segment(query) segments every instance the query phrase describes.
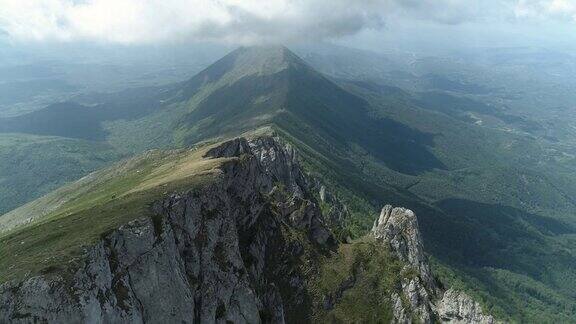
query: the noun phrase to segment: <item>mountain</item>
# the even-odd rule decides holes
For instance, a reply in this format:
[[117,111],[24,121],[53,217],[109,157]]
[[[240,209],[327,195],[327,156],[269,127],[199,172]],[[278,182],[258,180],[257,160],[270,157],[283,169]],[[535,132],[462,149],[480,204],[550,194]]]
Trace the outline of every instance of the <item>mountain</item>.
[[[26,115],[0,120],[0,132],[11,132],[68,137],[99,141],[124,135],[126,128],[107,127],[107,123],[129,120],[143,121],[158,120],[169,121],[160,135],[176,145],[188,145],[207,138],[237,133],[272,123],[289,130],[300,131],[305,127],[313,128],[318,137],[333,143],[357,142],[378,157],[385,160],[392,168],[406,172],[417,172],[433,168],[442,168],[442,164],[427,150],[426,145],[430,145],[431,135],[417,132],[392,120],[371,118],[369,105],[366,101],[347,92],[311,68],[307,64],[284,47],[252,47],[238,49],[217,62],[188,81],[172,87],[127,92],[115,99],[89,106],[72,103],[57,104]],[[145,134],[141,141],[149,143],[151,134]],[[132,123],[128,128],[141,127],[140,123]],[[384,150],[394,152],[394,156],[383,154]]]
[[[310,141],[325,149],[349,141],[359,141],[394,168],[404,170],[422,170],[441,165],[425,148],[432,136],[414,131],[389,119],[376,121],[369,117],[365,101],[348,93],[312,69],[308,65],[285,48],[279,47],[239,48],[186,82],[162,87],[133,89],[114,94],[78,97],[78,102],[59,103],[31,113],[15,117],[0,119],[0,137],[5,137],[13,152],[20,150],[19,141],[14,140],[15,134],[64,137],[80,146],[94,147],[94,152],[99,152],[104,145],[121,157],[159,147],[181,147],[213,137],[240,133],[260,126],[274,124],[300,136],[310,136]],[[55,187],[44,186],[36,188],[27,182],[52,182],[55,176],[42,160],[35,160],[31,167],[36,171],[36,181],[20,177],[16,179],[13,172],[0,173],[7,183],[21,182],[27,185],[10,187],[14,194],[0,197],[0,212],[26,202],[26,197],[35,198]],[[110,153],[89,155],[84,164],[103,166],[114,160]],[[385,154],[375,143],[390,150],[395,155]],[[85,167],[85,174],[96,168]],[[338,149],[347,149],[343,144]]]
[[[77,103],[58,105],[0,122],[0,131],[32,134],[27,136],[52,136],[110,148],[118,156],[100,160],[105,164],[117,158],[154,148],[183,149],[198,144],[211,145],[245,133],[270,133],[291,145],[298,153],[304,172],[330,191],[337,203],[332,205],[319,202],[328,228],[339,241],[363,238],[372,226],[374,217],[385,203],[408,207],[418,215],[423,239],[435,273],[447,285],[469,294],[499,319],[521,322],[569,321],[575,313],[575,245],[576,222],[572,214],[576,204],[570,196],[570,167],[555,168],[564,171],[554,174],[543,171],[543,149],[531,137],[471,123],[459,112],[472,110],[494,115],[498,113],[489,107],[439,96],[425,97],[376,83],[333,80],[319,73],[284,47],[249,47],[236,50],[187,81],[162,87],[132,90],[122,93],[79,97]],[[112,230],[120,225],[116,222],[145,212],[148,205],[168,194],[186,189],[158,190],[162,194],[146,202],[112,208],[114,199],[105,192],[117,192],[114,186],[105,186],[91,199],[79,198],[79,206],[95,213],[83,218],[87,227],[104,214],[102,229]],[[51,210],[74,198],[76,193],[91,192],[91,185],[79,184],[74,190],[63,189],[1,217],[6,222],[25,222],[40,210]],[[61,119],[63,108],[74,112],[76,127],[54,126]],[[179,173],[179,168],[166,168],[164,173],[149,175],[153,179]],[[114,178],[127,174],[148,175],[137,170],[112,173]],[[114,196],[138,184],[128,180]],[[41,178],[55,175],[48,169],[35,177]],[[65,220],[65,211],[55,218]],[[42,193],[34,191],[28,200]],[[79,245],[66,243],[71,249]],[[73,215],[77,207],[69,207]],[[91,243],[99,235],[89,237]]]
[[359,241],[338,245],[315,198],[314,181],[298,165],[293,148],[269,136],[257,136],[172,152],[155,151],[118,164],[53,193],[0,219],[0,240],[5,248],[0,263],[5,271],[0,278],[0,320],[13,323],[36,321],[57,322],[229,322],[242,323],[388,320],[408,324],[413,317],[423,322],[462,320],[477,323],[493,323],[495,319],[482,313],[481,307],[462,292],[443,289],[434,279],[424,252],[415,214],[408,210],[385,206],[371,233]]

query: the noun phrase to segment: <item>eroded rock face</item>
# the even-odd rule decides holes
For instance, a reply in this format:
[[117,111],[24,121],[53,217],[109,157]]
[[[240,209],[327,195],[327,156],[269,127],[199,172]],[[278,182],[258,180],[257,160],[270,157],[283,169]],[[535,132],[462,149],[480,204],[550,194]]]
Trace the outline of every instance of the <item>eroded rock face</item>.
[[401,261],[405,264],[403,272],[408,273],[412,270],[416,271],[415,275],[403,276],[401,287],[401,293],[408,304],[403,303],[401,296],[397,293],[393,294],[394,316],[399,323],[411,323],[413,314],[421,323],[433,323],[435,317],[432,302],[436,292],[436,287],[433,280],[428,262],[425,256],[416,216],[412,211],[404,208],[394,208],[387,204],[382,210],[379,218],[375,221],[372,231],[373,236],[378,240],[389,246],[391,252]]
[[382,210],[379,218],[375,221],[372,232],[376,239],[386,242],[390,245],[391,251],[402,261],[406,263],[406,267],[410,267],[417,270],[420,278],[426,289],[432,292],[436,289],[429,265],[424,250],[416,216],[411,210],[403,208],[394,208],[387,204]]
[[397,323],[412,323],[414,319],[422,323],[433,323],[437,321],[448,323],[495,323],[493,316],[484,315],[480,305],[464,293],[453,290],[444,291],[436,284],[426,256],[424,250],[416,216],[412,211],[404,208],[394,208],[387,204],[383,209],[379,217],[375,222],[371,233],[375,238],[388,246],[390,250],[404,265],[400,292],[393,293],[391,297],[394,317]]
[[[265,322],[282,323],[289,319],[287,315],[306,308],[307,297],[303,284],[304,276],[287,265],[287,261],[303,252],[300,243],[283,236],[282,228],[288,226],[307,234],[312,243],[328,246],[334,241],[324,225],[318,206],[308,191],[305,178],[297,163],[294,151],[271,138],[249,141],[242,139],[230,141],[208,152],[209,157],[242,157],[224,165],[222,179],[205,187],[180,194],[174,194],[152,205],[156,216],[136,220],[103,237],[100,242],[88,250],[83,262],[75,271],[35,277],[19,283],[7,283],[0,286],[0,322],[21,323],[38,322],[61,323],[256,323]],[[285,294],[279,293],[282,286]]]
[[438,312],[441,322],[458,324],[473,323],[492,324],[496,322],[492,316],[486,315],[483,312],[481,306],[465,293],[451,289],[445,291],[442,298],[438,303]]
[[[65,271],[30,278],[22,282],[11,282],[0,285],[0,323],[261,323],[310,322],[311,298],[304,282],[310,278],[309,273],[302,273],[298,264],[305,253],[304,244],[315,247],[317,251],[329,251],[337,245],[328,225],[337,222],[347,214],[346,207],[322,185],[303,174],[293,148],[268,136],[251,140],[240,138],[225,143],[209,151],[207,158],[235,158],[221,166],[223,175],[215,182],[196,189],[168,196],[152,205],[154,217],[143,217],[129,223],[106,235],[96,244],[87,250],[83,261]],[[450,290],[445,292],[436,285],[423,248],[416,215],[408,209],[386,206],[372,228],[372,235],[383,244],[404,264],[401,283],[391,295],[393,315],[396,323],[432,323],[437,321],[456,323],[494,323],[492,317],[483,315],[480,305],[461,292]],[[341,297],[357,283],[352,275],[342,282],[335,293],[324,298],[323,309],[331,310]],[[324,218],[314,197],[317,193],[330,208],[329,217]],[[296,240],[293,233],[306,238]],[[313,258],[308,257],[305,262],[313,263]]]
[[341,225],[345,219],[350,218],[350,214],[347,206],[343,203],[336,197],[323,185],[318,182],[313,186],[318,192],[319,197],[321,202],[327,205],[328,209],[325,213],[324,217],[332,226],[337,227]]

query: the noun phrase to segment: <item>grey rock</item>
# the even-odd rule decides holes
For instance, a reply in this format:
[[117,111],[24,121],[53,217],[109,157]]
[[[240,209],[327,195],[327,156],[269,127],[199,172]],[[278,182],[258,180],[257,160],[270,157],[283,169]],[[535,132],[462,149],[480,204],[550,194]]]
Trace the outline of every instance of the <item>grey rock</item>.
[[[301,170],[296,152],[291,146],[271,137],[261,137],[250,140],[240,138],[226,142],[208,151],[205,156],[212,158],[233,158],[221,165],[222,175],[218,181],[184,192],[174,193],[152,204],[153,216],[137,219],[103,236],[101,240],[87,250],[81,260],[75,260],[67,270],[0,285],[0,323],[263,323],[302,322],[307,308],[306,274],[300,273],[294,262],[312,245],[325,251],[335,246],[335,240],[329,228],[336,225],[349,215],[346,206],[324,186]],[[371,231],[374,238],[387,246],[404,265],[400,285],[390,296],[395,323],[432,323],[438,321],[452,323],[494,323],[493,317],[483,314],[480,306],[464,293],[452,290],[443,291],[435,283],[423,246],[416,215],[408,209],[385,206]],[[343,281],[335,291],[325,296],[320,306],[329,311],[356,282],[356,277],[352,276]],[[305,243],[285,235],[287,230],[305,233],[309,241]],[[315,196],[331,209],[323,216]]]
[[[409,273],[411,269],[416,271],[416,277],[403,277],[401,291],[391,296],[393,303],[393,312],[397,323],[411,323],[412,317],[416,318],[422,323],[433,323],[435,316],[433,310],[433,300],[436,291],[429,265],[425,256],[416,216],[412,211],[404,208],[394,208],[387,204],[382,210],[380,215],[373,225],[372,234],[377,240],[388,246],[390,250],[404,265],[403,273]],[[403,304],[402,299],[407,300],[407,305]],[[399,297],[400,292],[404,298]]]
[[407,310],[403,303],[402,299],[398,293],[392,293],[391,297],[392,305],[393,309],[394,323],[409,323],[411,322],[411,318],[407,312]]
[[326,203],[328,203],[330,199],[330,197],[326,190],[326,187],[323,185],[321,185],[319,192],[319,194],[321,202]]
[[436,289],[427,258],[424,252],[422,240],[416,216],[411,210],[403,208],[394,208],[387,204],[382,210],[379,218],[375,221],[372,232],[376,239],[385,242],[389,245],[391,251],[402,261],[406,263],[406,267],[416,269],[426,289],[432,292]]
[[374,238],[386,245],[395,256],[405,264],[403,273],[415,273],[415,275],[407,275],[402,280],[400,291],[392,293],[391,297],[393,309],[394,323],[412,323],[414,318],[421,323],[433,323],[437,321],[447,323],[456,323],[460,324],[473,323],[491,324],[496,322],[492,316],[484,314],[480,305],[463,292],[453,290],[443,291],[436,283],[425,254],[416,216],[412,211],[404,208],[394,208],[387,204],[375,222],[372,231]]
[[440,320],[445,323],[461,324],[470,323],[492,324],[497,322],[492,316],[485,314],[479,304],[466,294],[460,291],[450,289],[444,292],[442,299],[438,303],[438,312]]
[[[241,138],[223,144],[209,151],[207,157],[243,157],[222,166],[223,176],[216,182],[188,192],[173,194],[153,204],[154,217],[145,217],[131,222],[106,235],[86,252],[79,266],[68,271],[34,277],[21,282],[9,282],[0,286],[0,323],[29,323],[36,322],[59,323],[255,323],[265,322],[284,323],[286,316],[287,306],[296,310],[303,301],[304,281],[300,274],[284,267],[281,256],[303,253],[301,243],[282,238],[281,226],[290,226],[307,233],[313,244],[325,244],[331,240],[331,232],[325,227],[320,211],[309,190],[293,149],[271,138],[261,138],[251,141]],[[277,280],[291,287],[289,295],[282,296],[277,286]],[[282,297],[290,298],[289,304]],[[275,196],[274,191],[283,191]]]
[[[317,192],[321,202],[328,208],[324,210],[324,214],[323,215],[325,223],[334,229],[340,228],[345,220],[350,218],[350,214],[347,207],[337,196],[330,192],[328,188],[320,182],[320,180],[316,178],[312,175],[308,175],[307,178],[311,179],[311,187]],[[346,238],[341,238],[347,241]]]

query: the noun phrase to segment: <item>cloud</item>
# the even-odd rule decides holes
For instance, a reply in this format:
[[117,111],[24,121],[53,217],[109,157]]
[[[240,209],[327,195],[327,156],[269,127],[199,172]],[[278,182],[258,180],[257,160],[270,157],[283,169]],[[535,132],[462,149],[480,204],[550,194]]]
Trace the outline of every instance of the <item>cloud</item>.
[[434,21],[447,24],[456,24],[474,21],[477,22],[509,22],[532,23],[536,17],[540,21],[563,20],[576,21],[576,0],[399,0],[394,2],[396,9],[406,17],[419,18],[417,19]]
[[391,16],[429,21],[445,24],[458,24],[473,21],[477,21],[495,19],[502,19],[503,15],[510,11],[508,9],[510,0],[399,0],[390,2]]
[[565,20],[576,21],[576,0],[519,0],[515,8],[516,16],[520,18],[539,19],[551,19],[549,18]]
[[31,41],[75,41],[82,40],[119,43],[152,43],[164,41],[218,41],[231,43],[288,42],[295,40],[312,40],[337,38],[355,34],[366,29],[380,29],[386,21],[397,19],[413,19],[430,21],[443,24],[456,24],[472,21],[481,21],[510,18],[522,19],[546,15],[552,17],[574,17],[576,13],[574,0],[0,0],[0,32],[15,40]]
[[120,43],[141,43],[180,39],[215,40],[240,43],[270,40],[275,38],[280,40],[327,38],[353,34],[365,28],[378,28],[382,26],[382,1],[373,0],[216,0],[16,0],[0,0],[0,28],[14,39],[25,40],[80,40],[84,39]]

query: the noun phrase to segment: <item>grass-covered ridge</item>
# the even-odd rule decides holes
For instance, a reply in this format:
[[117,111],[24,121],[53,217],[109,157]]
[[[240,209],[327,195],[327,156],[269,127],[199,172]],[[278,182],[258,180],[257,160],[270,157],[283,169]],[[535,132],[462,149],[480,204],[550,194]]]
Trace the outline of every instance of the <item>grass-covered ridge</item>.
[[109,168],[92,174],[74,183],[26,205],[0,218],[0,282],[15,279],[19,279],[65,267],[70,262],[81,256],[84,249],[97,242],[102,235],[132,220],[151,215],[149,204],[170,193],[185,189],[190,189],[216,179],[221,172],[219,166],[229,159],[214,159],[204,158],[205,152],[215,145],[205,145],[196,149],[172,151],[151,151],[137,157],[119,163]]

